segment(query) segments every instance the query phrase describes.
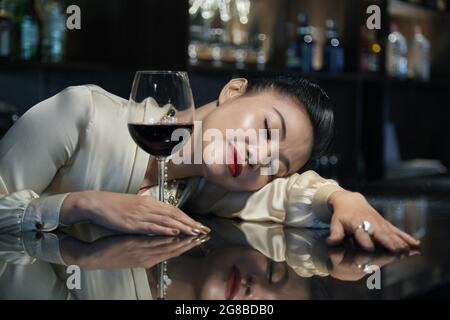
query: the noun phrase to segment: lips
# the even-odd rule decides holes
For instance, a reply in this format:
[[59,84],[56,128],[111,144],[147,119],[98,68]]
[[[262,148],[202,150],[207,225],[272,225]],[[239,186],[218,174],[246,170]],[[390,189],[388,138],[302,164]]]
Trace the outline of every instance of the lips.
[[228,300],[232,300],[236,295],[238,293],[242,277],[241,276],[239,269],[235,266],[233,266],[230,271],[227,278],[225,294],[225,299]]
[[230,145],[231,157],[231,158],[228,164],[228,168],[230,172],[233,177],[237,177],[241,174],[242,170],[242,165],[238,163],[238,154],[236,148],[232,145]]

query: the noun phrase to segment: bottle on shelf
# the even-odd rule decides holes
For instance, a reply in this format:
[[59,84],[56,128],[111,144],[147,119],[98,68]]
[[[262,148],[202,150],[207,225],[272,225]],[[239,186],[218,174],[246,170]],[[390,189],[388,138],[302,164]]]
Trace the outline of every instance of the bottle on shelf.
[[411,49],[411,75],[412,77],[426,81],[428,81],[430,77],[430,43],[428,39],[423,35],[421,27],[417,24],[414,28],[414,34],[413,41]]
[[437,0],[436,3],[437,8],[439,11],[443,11],[444,12],[448,10],[448,5],[447,0]]
[[300,60],[300,66],[302,71],[307,73],[313,71],[313,64],[315,43],[313,38],[311,26],[309,24],[309,20],[307,15],[302,13],[297,16],[296,40],[297,46],[297,54]]
[[300,68],[300,61],[299,57],[297,53],[297,45],[295,37],[295,27],[293,23],[292,22],[288,22],[286,26],[287,26],[287,34],[289,35],[289,39],[287,44],[286,53],[286,67],[290,69],[296,69]]
[[336,29],[336,24],[334,19],[326,19],[326,42],[324,46],[323,53],[323,71],[334,73],[342,72],[344,68],[344,51]]
[[42,5],[41,11],[43,16],[42,49],[42,58],[43,62],[47,62],[58,63],[63,61],[65,56],[66,34],[66,17],[64,12],[62,3],[59,1],[52,0],[50,1],[45,1]]
[[0,60],[8,60],[12,59],[13,55],[13,51],[14,43],[13,41],[14,37],[14,22],[13,17],[14,3],[10,1],[0,1]]
[[26,61],[38,59],[39,49],[40,30],[39,26],[38,17],[35,8],[35,2],[32,0],[23,0],[20,7],[19,20],[19,58]]
[[365,25],[362,25],[360,32],[361,37],[360,48],[360,61],[359,63],[361,72],[371,72],[376,73],[380,71],[380,56],[382,48],[380,44],[378,43],[377,38],[376,31],[368,29]]
[[388,36],[387,46],[386,53],[386,70],[389,75],[395,77],[400,77],[402,78],[408,76],[408,60],[407,56],[408,52],[408,48],[407,43],[405,38],[399,30],[398,25],[392,22],[391,27],[391,32]]
[[427,8],[432,10],[436,10],[438,9],[438,5],[436,0],[423,0],[423,5]]

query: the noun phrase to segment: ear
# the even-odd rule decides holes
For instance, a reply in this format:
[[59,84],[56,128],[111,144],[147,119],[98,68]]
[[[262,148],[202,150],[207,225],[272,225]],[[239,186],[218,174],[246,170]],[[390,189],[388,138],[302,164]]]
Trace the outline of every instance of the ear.
[[243,95],[246,91],[248,83],[248,80],[244,78],[235,78],[237,79],[232,79],[230,82],[225,85],[220,94],[218,100],[218,104],[220,105],[227,101],[227,100],[236,98]]

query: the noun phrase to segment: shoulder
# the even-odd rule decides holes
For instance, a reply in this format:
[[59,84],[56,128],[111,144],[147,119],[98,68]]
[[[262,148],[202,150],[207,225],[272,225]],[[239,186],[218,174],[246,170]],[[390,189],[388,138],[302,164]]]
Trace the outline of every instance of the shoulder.
[[49,121],[53,119],[61,123],[74,122],[80,124],[86,124],[91,122],[97,109],[102,109],[103,105],[111,106],[112,105],[121,106],[125,105],[125,100],[95,85],[80,85],[78,86],[72,86],[68,87],[51,97],[39,103],[30,109],[23,115],[22,120],[40,118]]
[[87,117],[90,113],[92,106],[91,92],[87,86],[71,86],[73,87],[68,87],[54,95],[40,102],[28,110],[19,120],[24,120],[38,118],[46,119],[49,121],[55,118],[61,121],[72,120],[75,118],[80,118]]
[[70,107],[72,102],[76,103],[74,107],[75,107],[80,111],[86,112],[86,109],[90,109],[98,107],[102,107],[104,105],[110,106],[113,105],[118,106],[122,106],[126,105],[126,100],[107,91],[99,86],[90,84],[86,85],[74,86],[68,87],[55,96],[53,97],[57,97],[60,102],[62,102],[60,108],[63,105]]
[[112,93],[107,91],[101,87],[97,85],[89,84],[90,85],[86,85],[77,87],[71,87],[75,89],[77,88],[81,88],[88,91],[90,95],[93,100],[94,105],[96,103],[106,102],[110,104],[113,104],[121,106],[125,105],[128,101]]

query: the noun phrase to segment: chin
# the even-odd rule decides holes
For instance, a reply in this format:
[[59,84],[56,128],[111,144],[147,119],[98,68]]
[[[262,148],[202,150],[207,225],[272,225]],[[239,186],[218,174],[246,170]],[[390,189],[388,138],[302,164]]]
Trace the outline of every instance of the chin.
[[228,191],[241,192],[251,192],[256,191],[260,189],[265,185],[258,185],[253,182],[249,183],[248,179],[246,180],[244,176],[240,176],[236,178],[231,175],[227,166],[226,165],[213,164],[209,165],[206,165],[204,171],[204,177],[210,182]]

